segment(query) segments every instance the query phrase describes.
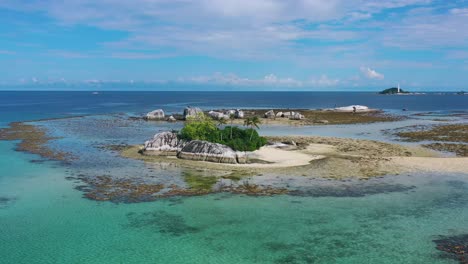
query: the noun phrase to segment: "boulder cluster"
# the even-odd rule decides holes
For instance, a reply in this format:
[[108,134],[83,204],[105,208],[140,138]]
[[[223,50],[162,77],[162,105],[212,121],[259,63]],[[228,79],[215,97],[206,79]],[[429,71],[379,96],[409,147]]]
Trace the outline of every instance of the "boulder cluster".
[[173,132],[162,132],[155,135],[152,139],[145,142],[143,153],[147,155],[161,155],[165,156],[170,155],[176,156],[181,159],[205,161],[220,163],[228,163],[230,164],[247,163],[247,157],[245,152],[234,151],[233,149],[225,145],[221,144],[198,140],[187,141],[179,139],[177,134]]
[[[216,120],[224,119],[228,119],[232,116],[237,119],[243,119],[245,116],[245,112],[239,109],[234,109],[236,110],[230,109],[232,110],[218,111],[212,111],[208,112],[209,116]],[[161,121],[159,120],[174,121],[178,120],[171,114],[167,119],[163,109],[157,109],[147,113],[144,117],[144,119],[149,120],[154,120]],[[191,117],[195,117],[204,112],[201,108],[188,106],[184,109],[182,117],[178,119],[186,120]]]
[[264,115],[264,117],[268,119],[283,118],[288,118],[291,120],[301,120],[305,118],[306,117],[299,112],[289,111],[283,112],[279,112],[275,113],[274,110],[268,110]]
[[245,115],[243,111],[239,109],[235,109],[237,110],[227,110],[223,112],[219,111],[212,111],[208,112],[208,115],[214,119],[218,120],[223,119],[230,119],[231,115],[232,116],[237,119],[241,119],[244,118]]

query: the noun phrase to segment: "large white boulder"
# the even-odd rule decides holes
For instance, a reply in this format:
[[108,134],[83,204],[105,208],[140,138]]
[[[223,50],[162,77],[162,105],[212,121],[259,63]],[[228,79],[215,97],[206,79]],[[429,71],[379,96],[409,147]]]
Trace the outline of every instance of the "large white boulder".
[[196,107],[191,107],[189,106],[184,109],[184,114],[183,112],[184,119],[187,119],[189,117],[195,117],[199,115],[200,113],[204,113],[203,112],[200,108]]
[[274,110],[269,110],[271,111],[267,111],[264,115],[265,118],[274,118],[276,117],[275,114]]
[[239,119],[243,119],[245,116],[244,111],[243,111],[239,109],[238,108],[235,112],[235,117]]
[[301,120],[305,118],[305,116],[298,112],[292,112],[293,114],[289,116],[289,119],[294,120]]
[[150,112],[146,114],[145,118],[148,120],[163,120],[165,118],[165,114],[163,110],[161,109],[157,109],[155,110]]
[[144,149],[145,153],[148,152],[147,154],[175,154],[180,151],[187,142],[179,139],[176,133],[170,132],[162,132],[154,135],[153,139],[146,141],[144,145]]
[[207,114],[214,119],[218,120],[223,119],[229,119],[229,116],[221,112],[211,111]]
[[236,152],[231,148],[225,145],[221,144],[204,141],[197,140],[193,140],[189,142],[178,152],[177,157],[181,159],[215,162],[218,163],[228,163],[233,164],[246,162],[246,157],[244,152]]
[[369,111],[369,107],[361,105],[349,105],[351,106],[347,106],[334,108],[335,111],[346,112],[350,112],[357,111],[355,112],[364,111]]

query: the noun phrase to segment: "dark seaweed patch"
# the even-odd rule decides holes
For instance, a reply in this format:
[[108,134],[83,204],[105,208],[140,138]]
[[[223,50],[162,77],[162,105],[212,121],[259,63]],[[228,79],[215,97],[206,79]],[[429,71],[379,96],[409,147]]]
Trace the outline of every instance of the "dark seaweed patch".
[[445,258],[457,260],[462,264],[468,264],[468,234],[463,235],[450,237],[443,237],[432,241],[435,243],[438,250],[444,252],[440,256],[441,258]]
[[125,227],[139,229],[152,230],[160,233],[165,234],[172,236],[180,236],[200,232],[200,228],[194,227],[187,224],[182,216],[168,213],[163,211],[158,211],[154,212],[147,212],[139,214],[133,213],[126,214],[129,222]]
[[0,209],[2,208],[6,208],[8,206],[13,202],[14,202],[15,199],[14,198],[6,197],[0,197]]

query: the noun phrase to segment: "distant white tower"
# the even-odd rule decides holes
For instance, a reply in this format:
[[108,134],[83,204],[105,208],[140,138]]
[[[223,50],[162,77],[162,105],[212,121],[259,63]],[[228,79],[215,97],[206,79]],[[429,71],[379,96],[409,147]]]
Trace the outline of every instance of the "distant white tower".
[[397,93],[400,93],[400,84],[398,83],[397,89]]

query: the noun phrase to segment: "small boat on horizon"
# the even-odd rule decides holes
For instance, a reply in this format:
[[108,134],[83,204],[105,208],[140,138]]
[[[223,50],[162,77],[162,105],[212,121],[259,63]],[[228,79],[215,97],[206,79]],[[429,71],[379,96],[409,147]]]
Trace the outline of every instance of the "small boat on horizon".
[[99,92],[92,92],[93,95],[95,95],[99,94]]

